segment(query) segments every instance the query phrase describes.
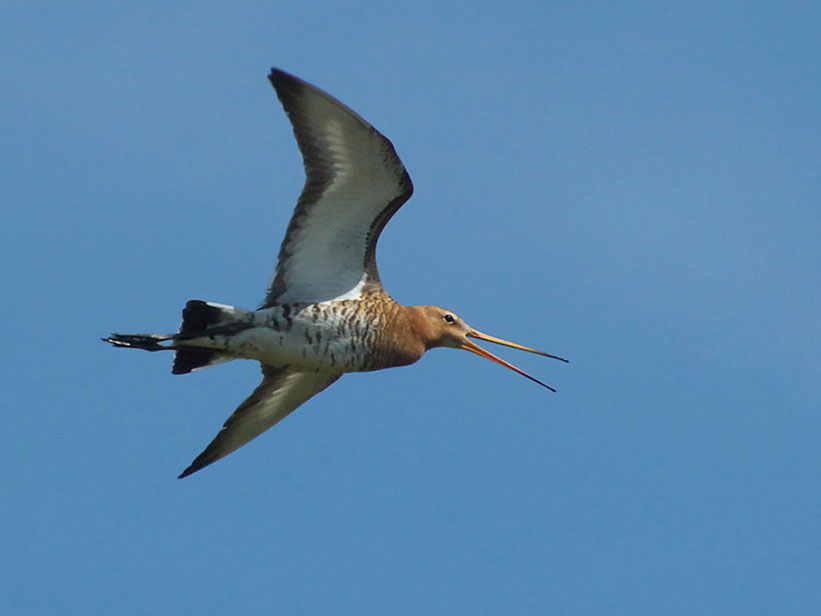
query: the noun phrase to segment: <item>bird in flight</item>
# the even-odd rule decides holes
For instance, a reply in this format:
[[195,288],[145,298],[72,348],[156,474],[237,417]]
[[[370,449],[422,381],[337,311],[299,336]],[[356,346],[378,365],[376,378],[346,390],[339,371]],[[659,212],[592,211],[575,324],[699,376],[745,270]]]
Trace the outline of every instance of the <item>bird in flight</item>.
[[555,392],[552,388],[474,343],[473,338],[565,361],[565,359],[485,334],[470,327],[452,311],[434,306],[402,306],[390,297],[382,285],[376,263],[376,244],[384,226],[413,193],[412,182],[390,141],[352,110],[317,87],[280,70],[272,68],[269,78],[289,118],[304,162],[306,180],[281,245],[274,275],[263,304],[256,311],[201,300],[189,300],[182,312],[182,322],[176,334],[115,334],[103,339],[116,347],[175,352],[172,374],[183,374],[242,357],[261,362],[263,381],[234,412],[211,442],[178,477],[183,478],[239,449],[348,372],[363,372],[413,364],[430,348],[445,347],[464,349],[504,366]]

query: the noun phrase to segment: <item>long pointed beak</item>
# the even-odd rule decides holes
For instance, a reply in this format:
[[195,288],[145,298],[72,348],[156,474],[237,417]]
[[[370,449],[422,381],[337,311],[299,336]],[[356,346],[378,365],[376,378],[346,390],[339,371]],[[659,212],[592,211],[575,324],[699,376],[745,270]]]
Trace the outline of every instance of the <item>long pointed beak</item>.
[[488,335],[473,329],[471,329],[467,334],[467,336],[477,338],[481,340],[525,351],[539,355],[569,363],[569,360],[558,356],[546,353],[538,350],[514,343]]
[[[469,340],[465,340],[460,347],[508,368],[546,388],[554,392],[556,391],[554,388],[544,383],[513,365],[498,357]],[[568,362],[566,359],[501,339],[484,334],[476,330],[471,329],[467,334],[467,336],[513,348],[556,359],[561,361]]]

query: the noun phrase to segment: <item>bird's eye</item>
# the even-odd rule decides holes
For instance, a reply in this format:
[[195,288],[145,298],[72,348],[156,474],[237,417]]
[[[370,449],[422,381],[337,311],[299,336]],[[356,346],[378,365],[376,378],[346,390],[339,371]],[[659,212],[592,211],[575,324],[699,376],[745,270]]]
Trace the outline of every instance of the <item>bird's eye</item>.
[[448,323],[454,323],[455,321],[455,319],[453,315],[449,314],[445,314],[444,317],[445,321]]

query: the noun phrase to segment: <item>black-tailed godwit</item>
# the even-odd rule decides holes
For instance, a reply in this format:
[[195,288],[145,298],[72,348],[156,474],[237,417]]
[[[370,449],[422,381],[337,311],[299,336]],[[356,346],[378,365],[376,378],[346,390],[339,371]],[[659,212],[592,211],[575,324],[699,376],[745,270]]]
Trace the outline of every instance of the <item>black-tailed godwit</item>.
[[412,364],[434,347],[462,348],[500,364],[552,390],[552,388],[477,345],[470,338],[482,340],[566,361],[559,357],[481,333],[469,326],[452,311],[433,306],[402,306],[391,298],[382,286],[376,263],[376,245],[383,227],[412,194],[413,185],[391,142],[347,106],[314,86],[275,68],[268,76],[292,124],[304,163],[307,179],[281,246],[275,273],[263,305],[256,311],[196,300],[186,303],[180,328],[176,334],[113,334],[104,340],[116,346],[151,351],[176,351],[172,373],[182,374],[241,357],[260,361],[264,380],[234,412],[210,444],[179,477],[185,477],[240,448],[348,372],[370,371]]

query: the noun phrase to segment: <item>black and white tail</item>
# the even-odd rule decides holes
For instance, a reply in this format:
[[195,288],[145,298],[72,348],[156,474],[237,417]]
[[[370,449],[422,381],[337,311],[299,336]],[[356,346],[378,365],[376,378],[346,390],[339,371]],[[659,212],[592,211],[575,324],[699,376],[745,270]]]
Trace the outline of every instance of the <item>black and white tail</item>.
[[238,317],[247,315],[248,311],[225,305],[197,300],[189,300],[182,312],[182,321],[178,333],[171,335],[149,334],[113,334],[103,340],[121,348],[135,348],[153,352],[157,351],[172,350],[176,352],[172,370],[172,374],[184,374],[231,360],[233,356],[223,351],[195,346],[197,342],[185,343],[188,341],[215,333],[237,324]]

